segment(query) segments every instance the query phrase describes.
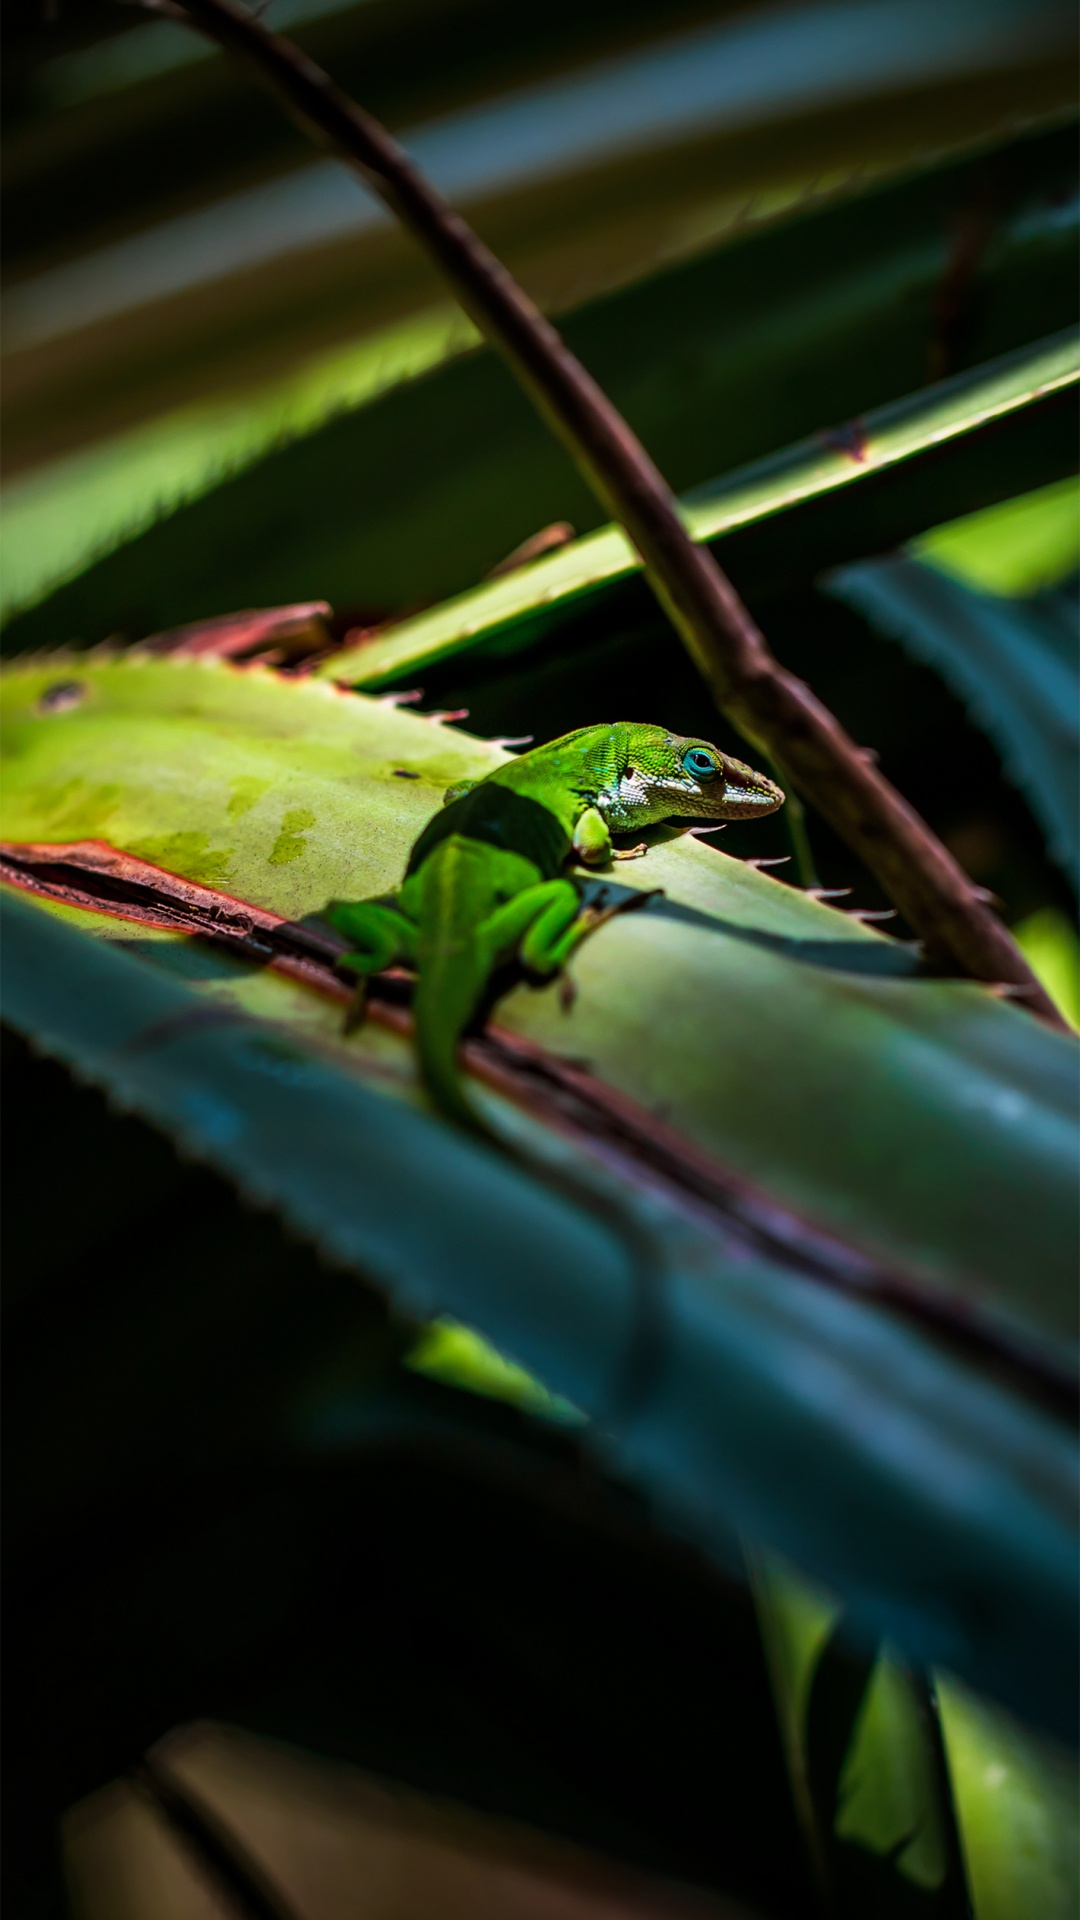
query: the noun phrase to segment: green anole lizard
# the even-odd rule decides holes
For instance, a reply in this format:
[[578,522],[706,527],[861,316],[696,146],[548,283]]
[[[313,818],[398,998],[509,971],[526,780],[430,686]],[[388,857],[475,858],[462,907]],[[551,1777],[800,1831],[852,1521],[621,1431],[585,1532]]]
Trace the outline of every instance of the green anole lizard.
[[462,1089],[457,1060],[458,1043],[497,968],[515,958],[532,978],[549,979],[563,967],[579,943],[606,916],[583,905],[581,883],[565,871],[571,860],[592,868],[647,852],[644,846],[616,852],[610,837],[676,816],[728,820],[770,815],[785,799],[775,783],[702,739],[684,738],[657,726],[618,723],[583,728],[511,760],[481,780],[454,785],[414,845],[400,889],[367,902],[331,901],[325,915],[351,945],[343,964],[359,976],[358,1011],[366,977],[401,961],[417,970],[414,1012],[417,1051],[423,1080],[437,1108],[472,1132],[491,1136]]

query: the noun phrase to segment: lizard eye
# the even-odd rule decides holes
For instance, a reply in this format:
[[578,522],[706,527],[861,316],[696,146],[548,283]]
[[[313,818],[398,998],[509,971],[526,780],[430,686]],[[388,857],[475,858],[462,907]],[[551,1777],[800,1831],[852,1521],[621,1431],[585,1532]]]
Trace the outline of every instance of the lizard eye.
[[699,779],[703,778],[708,779],[716,777],[720,770],[713,756],[704,748],[692,747],[683,756],[682,765],[685,771],[693,777]]

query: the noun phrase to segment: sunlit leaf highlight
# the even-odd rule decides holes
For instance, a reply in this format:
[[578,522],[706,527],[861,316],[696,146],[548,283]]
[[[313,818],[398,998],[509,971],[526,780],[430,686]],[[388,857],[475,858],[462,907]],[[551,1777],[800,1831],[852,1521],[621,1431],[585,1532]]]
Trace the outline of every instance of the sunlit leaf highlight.
[[1014,930],[1016,938],[1034,971],[1065,1017],[1076,1030],[1080,1031],[1080,946],[1075,928],[1060,909],[1045,907],[1028,916]]
[[4,491],[0,531],[0,607],[4,618],[31,604],[99,557],[211,489],[254,458],[307,433],[337,412],[360,406],[399,382],[409,380],[475,343],[475,329],[455,308],[446,305],[423,312],[350,345],[323,354],[261,390],[202,401],[52,463],[10,483]]
[[933,530],[912,544],[912,554],[949,575],[984,592],[1023,598],[1053,587],[1080,571],[1080,479],[1070,476],[1057,483]]

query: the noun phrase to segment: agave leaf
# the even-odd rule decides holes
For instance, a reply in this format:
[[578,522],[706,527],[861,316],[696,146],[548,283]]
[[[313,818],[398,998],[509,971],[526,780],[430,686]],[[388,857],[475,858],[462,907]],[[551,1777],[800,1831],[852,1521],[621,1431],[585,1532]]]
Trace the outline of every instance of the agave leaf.
[[[362,376],[380,341],[354,339],[252,391],[251,342],[246,333],[243,389],[89,447],[13,480],[8,493],[7,607],[31,605],[66,576],[91,571],[12,627],[11,644],[23,647],[163,629],[221,607],[326,595],[340,605],[391,609],[457,593],[542,525],[561,518],[588,529],[598,518],[592,498],[490,351],[466,358],[374,400]],[[689,486],[907,393],[924,381],[953,220],[983,217],[986,161],[948,165],[826,204],[796,192],[776,214],[752,197],[711,254],[583,307],[564,321],[568,340],[628,416],[677,488]],[[942,336],[931,359],[938,372],[1014,349],[1070,321],[1075,311],[1072,144],[1055,133],[1008,148],[1008,191],[988,225],[962,349]],[[410,315],[385,331],[384,359],[400,358],[419,329],[455,348],[469,336],[438,315]],[[74,404],[70,377],[58,390],[62,427]],[[124,333],[121,380],[128,394],[130,345]],[[44,401],[38,394],[31,417],[41,432]],[[952,496],[943,513],[962,511],[969,500]],[[163,526],[147,521],[187,501]],[[127,543],[112,559],[98,557],[118,541]],[[18,395],[8,374],[9,419]],[[437,297],[425,281],[421,306]]]
[[[1054,465],[1067,457],[1056,408],[1080,375],[1080,343],[1071,332],[920,392],[859,422],[823,434],[697,490],[684,501],[688,523],[697,538],[714,546],[742,585],[758,588],[792,570],[814,571],[836,555],[896,544],[921,523],[941,519],[945,500],[968,497],[973,487],[1013,491],[1027,460]],[[551,553],[526,567],[371,636],[329,660],[320,670],[328,678],[370,688],[386,686],[463,652],[490,648],[503,652],[534,644],[588,602],[593,609],[637,572],[638,560],[621,528],[608,527]]]
[[1074,592],[1067,590],[1021,601],[978,591],[914,559],[898,556],[839,570],[826,581],[827,589],[854,607],[877,629],[938,670],[959,695],[998,748],[1006,773],[1023,792],[1043,829],[1051,855],[1080,887],[1080,667],[1077,656],[1080,616]]
[[[659,885],[666,896],[616,920],[583,949],[576,970],[580,996],[568,1016],[555,994],[519,989],[500,1004],[500,1024],[541,1048],[594,1061],[603,1080],[724,1160],[839,1231],[909,1262],[993,1313],[1060,1337],[1072,1329],[1070,1205],[1066,1199],[1074,1047],[970,984],[919,979],[913,952],[838,911],[684,836],[668,836],[606,890],[629,901]],[[414,839],[450,782],[492,769],[504,750],[392,705],[256,670],[139,655],[99,662],[33,663],[4,674],[4,841],[105,841],[137,857],[297,922],[335,896],[360,898],[395,885]],[[843,1105],[826,1129],[815,1120],[844,1085]],[[330,1007],[308,1016],[332,1036],[339,1015]],[[971,1205],[975,1185],[992,1188],[995,1204]],[[293,991],[260,978],[246,992]],[[716,1039],[704,1054],[696,1039],[703,1023]]]
[[584,1418],[570,1403],[551,1393],[523,1369],[507,1361],[475,1332],[445,1318],[428,1324],[403,1362],[410,1370],[482,1398],[498,1400],[558,1425],[577,1426]]
[[[142,655],[110,662],[52,660],[4,678],[9,747],[7,838],[67,840],[99,838],[199,882],[225,887],[293,919],[315,909],[334,894],[375,891],[394,885],[411,842],[450,782],[496,766],[501,751],[382,703],[352,700],[320,685],[287,683],[262,671],[235,672],[204,662],[161,662]],[[52,706],[50,688],[70,683],[76,704]]]
[[119,545],[131,541],[166,515],[215,487],[271,450],[309,431],[345,409],[356,408],[470,346],[477,336],[470,323],[450,306],[436,304],[332,352],[313,356],[295,371],[256,387],[207,397],[36,468],[8,484],[4,494],[2,610],[4,614],[32,603]]
[[[1073,1044],[971,986],[917,979],[909,953],[844,916],[694,842],[657,844],[634,878],[641,888],[664,884],[667,898],[612,922],[583,950],[572,1014],[551,994],[517,990],[498,1009],[508,1048],[525,1046],[572,1090],[583,1053],[636,1140],[669,1159],[636,1170],[613,1137],[595,1174],[630,1219],[645,1211],[665,1250],[663,1364],[639,1406],[625,1400],[643,1323],[633,1263],[620,1234],[421,1112],[405,1040],[384,1025],[344,1042],[337,1002],[269,969],[113,918],[7,903],[5,1007],[14,1024],[280,1210],[334,1255],[360,1267],[413,1315],[462,1321],[592,1419],[670,1517],[723,1554],[734,1524],[773,1543],[849,1597],[855,1619],[1045,1715],[1060,1714],[1076,1574],[1064,1504],[1074,1464],[1067,1438],[1037,1407],[935,1344],[928,1327],[944,1312],[958,1331],[976,1326],[1024,1371],[1060,1366],[1072,1304]],[[253,670],[131,656],[122,660],[33,663],[5,675],[5,840],[103,839],[295,922],[334,893],[364,894],[394,883],[410,842],[447,780],[491,767],[501,750],[385,704]],[[809,1275],[784,1242],[715,1211],[701,1152],[798,1214],[910,1272],[916,1318]],[[496,1119],[557,1166],[581,1153],[499,1100]],[[696,1198],[690,1208],[670,1169],[693,1164]],[[977,1583],[977,1615],[959,1600]]]

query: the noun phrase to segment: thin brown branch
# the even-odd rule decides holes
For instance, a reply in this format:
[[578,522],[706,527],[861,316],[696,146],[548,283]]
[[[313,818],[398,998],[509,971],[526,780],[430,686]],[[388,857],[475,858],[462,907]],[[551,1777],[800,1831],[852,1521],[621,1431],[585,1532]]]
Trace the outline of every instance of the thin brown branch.
[[938,964],[984,981],[1016,987],[1016,997],[1053,1025],[1065,1025],[1008,932],[950,853],[805,684],[780,666],[741,599],[709,550],[691,540],[669,487],[620,414],[544,316],[462,218],[442,199],[380,123],[344,96],[303,52],[265,29],[231,0],[185,0],[191,24],[251,64],[310,138],[348,162],[437,262],[468,314],[507,361],[613,518],[621,522],[642,561],[645,575],[723,711],[745,737],[783,765],[795,785],[869,867]]

